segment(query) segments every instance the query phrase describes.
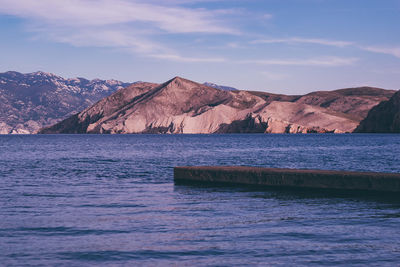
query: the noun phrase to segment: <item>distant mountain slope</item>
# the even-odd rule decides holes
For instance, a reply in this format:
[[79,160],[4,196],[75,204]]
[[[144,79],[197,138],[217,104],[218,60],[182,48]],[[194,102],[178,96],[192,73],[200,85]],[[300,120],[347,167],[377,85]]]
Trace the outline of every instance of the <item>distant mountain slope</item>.
[[216,89],[224,90],[229,91],[235,91],[239,90],[233,87],[221,85],[216,84],[214,83],[206,82],[202,84],[204,85],[215,88]]
[[362,133],[400,133],[400,91],[397,91],[388,101],[384,101],[370,110],[366,118],[361,121],[360,125],[356,128],[355,132]]
[[350,88],[331,91],[318,91],[307,94],[296,99],[296,102],[310,105],[323,107],[332,111],[344,113],[356,120],[361,120],[367,116],[369,110],[377,104],[390,98],[395,92],[394,90],[388,90],[370,87],[359,87],[357,88]]
[[114,80],[105,80],[95,79],[91,81],[83,78],[65,79],[59,76],[49,73],[41,72],[37,72],[25,74],[9,71],[11,72],[0,73],[0,134],[15,133],[32,133],[45,126],[53,124],[91,105],[97,101],[130,84]]
[[352,132],[359,123],[363,111],[352,113],[349,108],[352,104],[344,105],[341,111],[338,105],[331,109],[327,102],[353,103],[355,101],[361,105],[365,100],[365,105],[377,105],[381,99],[386,99],[394,93],[386,90],[377,91],[378,96],[368,97],[369,87],[364,94],[362,89],[348,89],[330,92],[317,92],[302,96],[289,96],[247,91],[231,91],[221,90],[181,78],[176,77],[160,85],[145,83],[138,83],[122,89],[81,112],[55,125],[41,130],[41,133],[228,133],[249,132],[272,133],[345,132]]

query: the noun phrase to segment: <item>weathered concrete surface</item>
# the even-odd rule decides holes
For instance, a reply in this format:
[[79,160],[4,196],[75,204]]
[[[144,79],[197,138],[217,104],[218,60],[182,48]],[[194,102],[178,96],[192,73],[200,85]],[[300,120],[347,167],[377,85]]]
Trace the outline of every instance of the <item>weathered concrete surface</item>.
[[351,172],[345,171],[309,170],[285,169],[268,168],[235,166],[193,166],[191,167],[174,167],[174,179],[175,183],[201,182],[210,183],[224,183],[254,185],[281,187],[310,188],[350,190],[385,191],[388,192],[400,192],[400,174],[396,173]]

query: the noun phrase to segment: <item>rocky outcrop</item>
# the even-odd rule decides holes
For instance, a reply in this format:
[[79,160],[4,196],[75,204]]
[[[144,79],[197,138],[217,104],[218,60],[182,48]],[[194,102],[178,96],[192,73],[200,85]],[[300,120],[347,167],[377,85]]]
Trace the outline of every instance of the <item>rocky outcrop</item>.
[[366,118],[362,120],[359,126],[355,130],[355,132],[360,133],[400,133],[400,91],[397,91],[388,101],[384,101],[370,110]]
[[[317,92],[311,97],[278,95],[260,92],[219,90],[214,88],[178,77],[160,85],[141,82],[120,90],[79,113],[59,123],[39,131],[43,133],[184,133],[285,133],[301,133],[352,132],[359,123],[362,112],[357,113],[350,108],[351,104],[345,106],[343,112],[338,105],[331,104],[339,101],[351,103],[355,99],[362,98],[368,99],[361,103],[375,104],[379,103],[380,98],[387,99],[383,96],[378,97],[374,100],[370,100],[366,94],[359,92],[357,97],[350,93],[353,89],[346,89],[342,92],[335,92],[335,100],[322,100],[324,93]],[[391,95],[391,91],[383,90],[384,94]],[[330,101],[331,105],[324,107],[324,103]]]
[[352,88],[329,91],[319,91],[310,93],[300,97],[296,101],[296,103],[302,103],[310,105],[322,107],[334,112],[338,112],[346,114],[353,119],[359,121],[366,117],[370,109],[379,103],[388,99],[396,92],[393,90],[386,90],[378,88],[368,87],[359,87],[357,88]]
[[37,72],[25,74],[9,71],[11,72],[0,73],[0,134],[28,134],[36,132],[41,128],[55,123],[76,113],[93,104],[97,101],[130,84],[114,80],[105,80],[95,79],[91,81],[83,78],[65,79],[59,76],[49,73],[41,72]]

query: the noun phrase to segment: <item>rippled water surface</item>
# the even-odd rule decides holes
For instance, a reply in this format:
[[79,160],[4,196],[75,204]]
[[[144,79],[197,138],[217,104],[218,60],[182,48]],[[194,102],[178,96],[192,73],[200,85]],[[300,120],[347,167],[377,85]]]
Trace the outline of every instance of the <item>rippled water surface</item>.
[[358,265],[393,266],[400,263],[400,202],[396,196],[340,195],[323,192],[308,192],[259,190],[252,188],[175,186],[173,182],[173,165],[245,165],[275,167],[400,172],[400,135],[254,135],[68,135],[0,136],[0,265],[56,265],[63,266],[124,265],[177,266],[210,265],[228,266],[235,265]]

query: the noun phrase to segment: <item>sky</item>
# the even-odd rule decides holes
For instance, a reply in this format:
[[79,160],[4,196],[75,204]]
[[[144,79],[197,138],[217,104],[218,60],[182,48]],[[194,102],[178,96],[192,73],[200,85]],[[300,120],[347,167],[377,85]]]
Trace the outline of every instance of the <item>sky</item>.
[[50,72],[68,78],[76,77],[114,79],[129,82],[141,80],[160,83],[177,76],[200,82],[211,82],[243,89],[288,94],[301,94],[318,90],[329,90],[367,85],[390,89],[400,89],[400,0],[170,0],[0,0],[0,73],[11,70],[25,73],[39,71]]

